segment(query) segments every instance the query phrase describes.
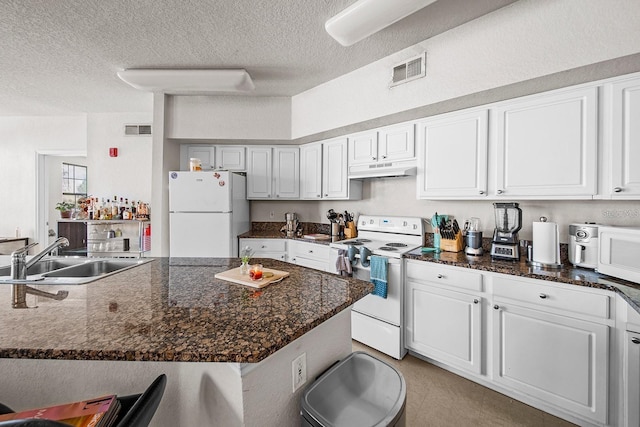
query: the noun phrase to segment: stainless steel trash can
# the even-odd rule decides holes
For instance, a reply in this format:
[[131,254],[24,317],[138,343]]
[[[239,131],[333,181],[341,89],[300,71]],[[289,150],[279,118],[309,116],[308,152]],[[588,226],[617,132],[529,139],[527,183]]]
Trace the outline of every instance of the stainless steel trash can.
[[330,368],[305,390],[301,398],[301,426],[306,427],[379,427],[405,427],[406,384],[402,374],[392,366],[364,352],[354,352]]

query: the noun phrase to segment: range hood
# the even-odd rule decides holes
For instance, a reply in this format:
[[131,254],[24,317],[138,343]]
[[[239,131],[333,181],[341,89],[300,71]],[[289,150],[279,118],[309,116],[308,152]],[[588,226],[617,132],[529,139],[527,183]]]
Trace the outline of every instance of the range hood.
[[414,159],[413,161],[387,162],[368,164],[349,166],[348,177],[350,179],[360,179],[384,177],[391,177],[412,176],[416,175],[416,163]]

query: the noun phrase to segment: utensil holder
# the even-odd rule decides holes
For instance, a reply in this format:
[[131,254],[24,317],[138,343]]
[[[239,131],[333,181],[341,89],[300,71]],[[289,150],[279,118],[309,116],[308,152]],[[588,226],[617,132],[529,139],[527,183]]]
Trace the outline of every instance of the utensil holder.
[[447,239],[440,235],[440,248],[442,251],[453,252],[460,252],[464,249],[464,245],[463,238],[461,231],[458,231],[456,235],[455,234],[455,239]]

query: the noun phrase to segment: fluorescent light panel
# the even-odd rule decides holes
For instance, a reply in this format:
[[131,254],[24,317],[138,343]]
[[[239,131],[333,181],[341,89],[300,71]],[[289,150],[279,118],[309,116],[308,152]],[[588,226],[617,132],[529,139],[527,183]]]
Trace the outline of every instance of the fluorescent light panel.
[[436,1],[437,0],[359,0],[338,14],[328,20],[325,24],[326,31],[343,46],[349,46],[375,33]]
[[249,74],[243,69],[127,69],[117,73],[119,78],[133,87],[140,90],[154,92],[161,92],[171,94],[207,93],[218,92],[222,93],[237,92],[251,92],[255,87]]

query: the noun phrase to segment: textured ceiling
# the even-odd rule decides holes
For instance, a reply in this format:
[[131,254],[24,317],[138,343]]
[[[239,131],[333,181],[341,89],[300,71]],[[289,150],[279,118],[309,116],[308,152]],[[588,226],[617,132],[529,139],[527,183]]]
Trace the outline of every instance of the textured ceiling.
[[52,115],[99,112],[151,111],[151,95],[131,88],[117,78],[116,71],[128,68],[228,68],[239,67],[246,68],[254,80],[257,89],[250,96],[292,96],[452,28],[509,4],[515,0],[440,0],[413,15],[350,47],[342,47],[325,32],[323,23],[355,0],[38,0],[0,0],[0,115]]

